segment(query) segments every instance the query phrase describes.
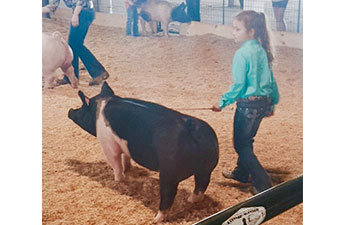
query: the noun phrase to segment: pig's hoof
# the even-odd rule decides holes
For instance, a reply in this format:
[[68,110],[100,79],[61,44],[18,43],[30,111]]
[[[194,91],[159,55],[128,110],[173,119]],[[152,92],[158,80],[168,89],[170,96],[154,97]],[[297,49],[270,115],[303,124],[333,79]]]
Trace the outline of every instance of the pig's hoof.
[[164,214],[160,211],[158,211],[158,213],[155,218],[153,222],[153,223],[158,224],[156,223],[161,223],[164,219]]
[[191,193],[191,194],[187,200],[188,202],[193,203],[198,202],[203,200],[204,196],[205,195],[201,192],[199,192],[197,196],[195,193]]
[[125,179],[125,175],[123,174],[115,174],[114,179],[116,182],[120,182],[124,180]]

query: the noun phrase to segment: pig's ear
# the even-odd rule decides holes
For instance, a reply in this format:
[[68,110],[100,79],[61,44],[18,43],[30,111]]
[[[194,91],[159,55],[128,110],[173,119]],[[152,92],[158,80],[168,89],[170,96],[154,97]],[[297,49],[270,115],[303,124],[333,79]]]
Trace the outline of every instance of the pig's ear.
[[110,87],[107,82],[104,82],[101,89],[101,95],[104,96],[114,96],[114,92],[113,91]]
[[83,103],[83,105],[88,106],[89,102],[89,98],[85,96],[83,92],[79,90],[78,94],[81,99]]

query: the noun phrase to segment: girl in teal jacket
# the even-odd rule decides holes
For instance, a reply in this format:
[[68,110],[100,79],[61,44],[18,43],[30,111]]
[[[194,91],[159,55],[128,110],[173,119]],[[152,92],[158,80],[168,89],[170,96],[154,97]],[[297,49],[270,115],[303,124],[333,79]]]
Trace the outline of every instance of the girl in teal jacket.
[[277,85],[273,77],[271,66],[273,60],[273,56],[272,52],[264,14],[250,10],[248,11],[243,11],[234,18],[233,25],[233,35],[236,42],[241,43],[241,47],[234,55],[232,68],[232,72],[234,83],[228,92],[224,93],[218,103],[214,104],[212,111],[219,112],[228,105],[237,102],[237,106],[234,118],[234,147],[238,155],[238,159],[236,167],[233,171],[223,172],[223,176],[244,183],[249,183],[251,178],[254,193],[258,193],[271,187],[272,185],[270,178],[258,160],[253,151],[253,142],[259,126],[263,118],[273,114],[274,106],[279,100],[279,95]]

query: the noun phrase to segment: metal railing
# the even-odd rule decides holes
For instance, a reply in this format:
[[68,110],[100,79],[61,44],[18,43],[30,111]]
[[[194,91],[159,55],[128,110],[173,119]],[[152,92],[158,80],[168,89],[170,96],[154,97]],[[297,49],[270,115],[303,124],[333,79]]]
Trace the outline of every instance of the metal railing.
[[[200,5],[201,22],[213,24],[220,24],[231,25],[234,17],[241,11],[240,2],[239,0],[201,0]],[[284,17],[287,28],[287,32],[294,32],[303,33],[303,0],[289,0]],[[253,10],[265,13],[269,26],[272,30],[276,30],[276,23],[271,0],[243,0],[243,10]],[[115,14],[126,15],[125,0],[93,0],[96,11]],[[185,2],[185,0],[166,0],[175,5]]]
[[303,177],[302,175],[294,179],[275,186],[236,205],[223,210],[208,217],[192,225],[233,224],[245,224],[249,221],[251,222],[247,224],[261,224],[299,204],[303,202]]

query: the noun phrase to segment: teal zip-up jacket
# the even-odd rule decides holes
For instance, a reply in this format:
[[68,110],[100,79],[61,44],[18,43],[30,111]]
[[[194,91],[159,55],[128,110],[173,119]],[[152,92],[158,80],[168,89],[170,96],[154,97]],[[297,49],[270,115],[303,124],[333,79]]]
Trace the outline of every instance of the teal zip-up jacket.
[[238,99],[247,98],[252,95],[259,96],[267,96],[271,98],[273,106],[279,102],[279,94],[277,85],[273,77],[273,73],[269,65],[268,58],[266,52],[256,39],[252,39],[244,42],[234,55],[232,66],[232,73],[234,84],[230,86],[230,90],[224,94],[223,94],[221,99],[218,103],[219,108],[222,109],[228,105],[234,103]]

